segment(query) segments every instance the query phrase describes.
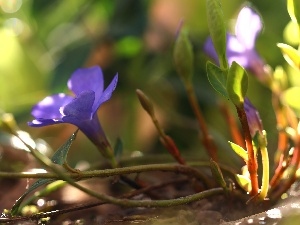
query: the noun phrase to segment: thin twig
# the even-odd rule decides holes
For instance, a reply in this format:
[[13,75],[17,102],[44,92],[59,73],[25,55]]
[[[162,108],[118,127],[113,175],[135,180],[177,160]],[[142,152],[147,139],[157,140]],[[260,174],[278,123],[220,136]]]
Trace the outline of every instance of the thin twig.
[[201,131],[202,141],[203,144],[209,156],[216,162],[218,162],[217,149],[217,148],[213,140],[208,131],[208,129],[205,120],[203,116],[197,100],[195,92],[192,83],[185,83],[185,87],[187,92],[187,96],[190,104],[198,122],[199,127]]

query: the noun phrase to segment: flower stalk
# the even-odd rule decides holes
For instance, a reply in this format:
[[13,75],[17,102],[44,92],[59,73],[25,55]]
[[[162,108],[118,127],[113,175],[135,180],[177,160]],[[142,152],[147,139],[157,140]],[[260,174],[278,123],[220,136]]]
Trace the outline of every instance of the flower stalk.
[[192,49],[192,45],[188,37],[187,32],[180,27],[178,33],[175,44],[173,56],[176,70],[181,79],[182,80],[186,90],[188,99],[194,113],[198,122],[199,127],[201,131],[201,139],[204,146],[208,154],[214,161],[218,162],[217,150],[216,146],[213,141],[212,137],[209,134],[204,117],[203,116],[200,109],[193,86],[192,81],[193,73],[194,55]]
[[186,86],[187,95],[188,99],[193,111],[198,123],[199,127],[201,131],[201,136],[202,142],[209,156],[216,162],[218,162],[217,148],[214,142],[212,137],[209,133],[206,123],[206,122],[203,116],[196,97],[195,91],[193,87],[192,83],[186,83],[185,88]]
[[236,106],[236,108],[240,122],[242,126],[242,128],[244,135],[248,157],[247,165],[250,176],[252,190],[251,188],[251,196],[256,196],[258,193],[258,186],[257,167],[258,169],[257,161],[252,143],[252,140],[248,123],[246,114],[243,106],[241,107]]
[[170,136],[166,135],[155,115],[154,107],[150,99],[145,94],[145,93],[138,89],[137,88],[136,93],[137,95],[141,105],[151,118],[153,123],[155,126],[159,134],[160,138],[160,140],[165,147],[177,162],[184,165],[185,161],[182,157],[179,150],[176,145],[172,138]]

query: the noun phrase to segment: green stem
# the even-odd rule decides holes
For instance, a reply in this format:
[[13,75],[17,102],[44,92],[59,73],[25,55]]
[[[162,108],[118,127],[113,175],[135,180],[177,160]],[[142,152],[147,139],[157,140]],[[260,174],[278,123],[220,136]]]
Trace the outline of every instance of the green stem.
[[[128,174],[145,172],[156,171],[171,172],[178,173],[182,173],[187,175],[198,179],[204,182],[207,187],[212,187],[212,184],[210,180],[198,170],[189,166],[187,166],[176,164],[152,164],[148,165],[143,165],[127,167],[110,169],[101,170],[85,171],[73,173],[69,174],[70,173],[63,173],[64,177],[67,177],[71,179],[85,179],[90,178],[101,177],[101,178]],[[42,173],[38,174],[30,173],[24,172],[26,173],[16,173],[0,172],[0,177],[5,178],[5,177],[10,178],[37,178],[60,179],[62,178],[61,174],[53,173]]]
[[[122,206],[131,207],[140,207],[155,208],[153,207],[162,208],[169,207],[187,204],[193,202],[212,196],[217,195],[224,193],[223,188],[214,188],[209,190],[208,190],[191,195],[174,199],[168,200],[131,200],[119,198],[116,198],[104,195],[100,198],[103,202],[99,203],[99,201],[91,206],[110,203]],[[37,219],[55,215],[56,214],[60,214],[58,210],[57,211],[42,213],[30,216],[33,219]],[[0,218],[0,222],[10,222],[17,221],[28,220],[29,217],[12,217],[14,218]],[[84,187],[78,185],[77,189],[78,188],[83,191],[86,192]],[[83,205],[82,207],[83,209],[88,205]],[[93,196],[98,198],[100,196],[96,195],[98,196]]]
[[109,144],[106,149],[106,152],[108,156],[108,158],[110,161],[112,168],[116,168],[119,167],[119,164],[116,159],[114,155],[114,152],[110,144]]
[[[108,203],[129,207],[169,207],[188,203],[214,195],[223,193],[223,188],[216,188],[208,190],[195,194],[175,199],[167,200],[134,200],[122,199],[95,192],[80,185],[67,175],[62,172],[57,166],[51,162],[51,160],[43,156],[41,153],[34,149],[29,145],[16,133],[15,134],[30,150],[36,159],[37,159],[43,164],[48,167],[56,173],[59,177],[78,189],[88,194],[89,195]],[[178,169],[185,166],[177,165]],[[122,168],[117,168],[117,170],[122,170]],[[131,170],[129,168],[128,172]],[[188,168],[190,167],[185,167]]]
[[[104,178],[105,177],[128,174],[155,171],[161,171],[179,173],[183,173],[188,175],[193,176],[204,181],[208,180],[200,171],[190,166],[199,166],[210,167],[210,162],[189,162],[187,166],[180,165],[176,164],[154,164],[134,166],[110,169],[99,170],[87,171],[83,171],[72,173],[67,173],[69,178],[76,179],[84,179],[98,177]],[[38,179],[42,178],[47,179],[58,179],[61,177],[55,173],[51,173],[47,172],[43,173],[27,172],[0,172],[0,178],[25,178]],[[221,169],[226,172],[233,175],[238,172],[227,166],[226,165],[218,164]]]
[[135,200],[123,199],[117,198],[103,194],[95,192],[82,186],[78,184],[73,181],[70,182],[68,181],[69,184],[86,193],[92,196],[105,202],[122,206],[131,207],[145,207],[149,208],[154,207],[168,207],[186,204],[208,197],[215,195],[221,194],[224,192],[222,188],[215,188],[207,190],[202,192],[187,196],[174,199],[166,200]]
[[[69,208],[63,209],[47,212],[40,212],[40,213],[27,216],[16,216],[12,218],[0,218],[0,222],[7,222],[5,223],[11,222],[22,221],[27,220],[25,221],[32,220],[37,220],[42,218],[51,217],[64,214],[67,213],[77,211],[94,207],[106,204],[106,202],[100,201],[95,201],[97,202],[92,202],[80,204]],[[140,194],[145,193],[149,191],[161,188],[167,186],[171,184],[178,183],[187,182],[186,178],[170,181],[154,185],[141,189],[130,192],[123,195],[118,198],[130,198]],[[35,194],[32,198],[36,197],[36,195]],[[67,182],[62,181],[65,183]]]

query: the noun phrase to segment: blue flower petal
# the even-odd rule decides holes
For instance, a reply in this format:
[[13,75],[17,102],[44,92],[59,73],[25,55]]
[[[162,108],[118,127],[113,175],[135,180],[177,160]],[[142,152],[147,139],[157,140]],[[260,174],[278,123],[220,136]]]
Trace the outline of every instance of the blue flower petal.
[[[237,39],[236,37],[230,34],[226,34],[226,42],[227,40],[226,52],[229,64],[231,65],[234,60],[244,67],[247,68],[248,64],[248,58],[246,52],[247,51],[244,47]],[[216,52],[211,38],[209,37],[206,41],[204,45],[204,50],[208,55],[215,62],[219,65],[219,62],[218,57]]]
[[245,53],[247,50],[236,37],[237,36],[230,35],[232,34],[228,34],[226,35],[227,47],[227,53],[230,58],[230,54],[236,55],[239,54],[245,54]]
[[244,7],[239,13],[236,23],[235,28],[235,33],[237,38],[242,45],[247,49],[254,49],[255,45],[255,41],[258,34],[261,31],[262,27],[262,22],[260,17],[256,11],[249,7]]
[[79,69],[74,72],[68,82],[68,87],[76,94],[75,98],[64,94],[60,94],[48,97],[47,97],[33,108],[32,114],[35,118],[33,121],[28,123],[28,126],[39,127],[61,123],[69,123],[76,126],[102,151],[104,156],[107,156],[106,147],[110,145],[100,124],[97,114],[97,110],[101,104],[109,99],[116,87],[118,76],[116,75],[103,93],[104,81],[102,71],[98,66],[85,69]]
[[95,99],[100,99],[101,96],[103,91],[104,85],[104,80],[102,71],[99,66],[94,66],[94,67],[78,69],[73,73],[71,77],[68,81],[68,88],[73,91],[73,93],[77,96],[81,94],[82,92],[86,91],[91,90],[95,92]]
[[93,106],[93,111],[97,111],[97,110],[100,106],[103,103],[110,99],[113,91],[115,90],[118,80],[118,75],[117,73],[109,85],[104,91],[102,94],[101,98],[99,99],[97,99],[96,97],[95,102]]
[[65,122],[59,119],[36,119],[31,122],[28,122],[28,125],[32,127],[40,127],[56,124],[63,123]]
[[31,114],[36,118],[51,119],[60,119],[62,118],[62,114],[60,112],[60,108],[66,105],[72,101],[73,97],[62,93],[55,95],[49,96],[45,98],[33,107]]
[[[234,60],[246,69],[249,70],[259,77],[263,76],[265,73],[263,68],[265,64],[259,56],[255,50],[255,43],[256,37],[262,28],[262,22],[260,16],[254,10],[249,7],[245,7],[241,9],[236,22],[236,35],[227,34],[226,37],[227,44],[226,45],[226,52],[229,65],[231,65]],[[215,62],[219,64],[218,57],[213,45],[211,38],[208,38],[204,45],[204,50]]]
[[245,112],[246,114],[249,127],[250,132],[252,137],[254,137],[257,131],[261,133],[263,129],[263,127],[261,119],[259,113],[256,109],[252,104],[248,98],[245,98],[244,105]]
[[92,117],[95,112],[95,111],[91,110],[95,100],[95,95],[94,91],[89,90],[91,91],[87,91],[83,92],[75,98],[68,104],[61,109],[61,110],[63,114],[63,121],[67,122],[69,121],[66,121],[68,117],[70,118],[74,118],[75,120],[82,121],[91,120]]
[[211,38],[209,36],[205,42],[204,47],[204,51],[213,61],[214,59],[214,62],[219,64],[218,56],[216,52]]
[[63,118],[64,122],[72,124],[78,127],[94,144],[98,146],[102,144],[99,144],[105,140],[106,140],[105,134],[100,124],[97,114],[94,114],[92,118],[89,120],[79,120],[75,117],[71,116],[67,116]]

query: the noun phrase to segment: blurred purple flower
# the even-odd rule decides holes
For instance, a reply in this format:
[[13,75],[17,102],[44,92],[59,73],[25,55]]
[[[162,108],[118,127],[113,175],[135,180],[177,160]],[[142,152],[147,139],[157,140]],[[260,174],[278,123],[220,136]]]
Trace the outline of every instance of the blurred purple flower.
[[68,87],[75,95],[75,97],[67,95],[62,93],[46,97],[44,99],[34,106],[31,113],[35,118],[32,122],[28,122],[28,125],[34,127],[40,127],[62,123],[69,123],[78,127],[95,145],[101,149],[106,148],[109,144],[99,121],[97,114],[98,108],[111,97],[113,91],[115,90],[118,78],[118,75],[115,76],[107,88],[104,91],[104,80],[101,68],[96,66],[90,68],[78,69],[74,72],[68,82]]
[[245,98],[244,105],[245,112],[246,114],[249,127],[250,133],[253,138],[258,131],[261,135],[262,134],[263,128],[262,122],[258,111],[256,109],[252,104],[248,98]]
[[[249,70],[257,76],[259,77],[264,76],[265,72],[264,68],[265,64],[255,50],[255,44],[256,38],[262,28],[262,22],[260,17],[255,10],[247,6],[242,8],[238,15],[235,26],[235,35],[227,34],[227,41],[226,52],[229,64],[231,65],[232,62],[235,61],[245,68]],[[212,42],[212,39],[209,37],[205,43],[204,47],[204,51],[216,62],[218,62],[218,57]]]

